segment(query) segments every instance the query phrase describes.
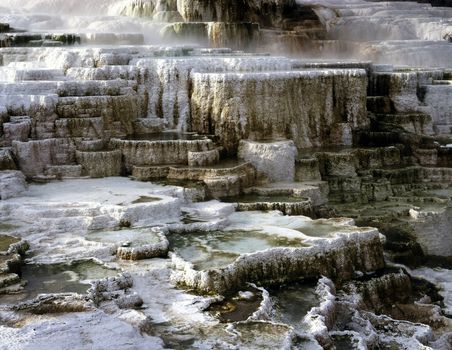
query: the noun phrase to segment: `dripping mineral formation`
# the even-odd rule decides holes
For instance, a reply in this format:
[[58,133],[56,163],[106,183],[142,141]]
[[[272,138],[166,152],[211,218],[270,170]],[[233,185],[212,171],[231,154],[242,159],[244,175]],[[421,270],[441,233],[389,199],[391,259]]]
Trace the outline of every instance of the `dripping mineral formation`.
[[173,349],[452,349],[452,12],[449,0],[383,2],[358,0],[115,0],[2,0],[0,4],[0,349]]

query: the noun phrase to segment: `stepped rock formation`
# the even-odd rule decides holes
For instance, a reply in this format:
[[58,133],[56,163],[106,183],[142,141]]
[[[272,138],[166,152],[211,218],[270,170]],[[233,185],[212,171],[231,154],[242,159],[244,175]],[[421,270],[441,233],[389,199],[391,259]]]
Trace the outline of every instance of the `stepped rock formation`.
[[358,0],[88,0],[3,0],[0,5],[0,349],[70,348],[224,349],[452,349],[452,252],[452,13],[449,0],[383,2]]

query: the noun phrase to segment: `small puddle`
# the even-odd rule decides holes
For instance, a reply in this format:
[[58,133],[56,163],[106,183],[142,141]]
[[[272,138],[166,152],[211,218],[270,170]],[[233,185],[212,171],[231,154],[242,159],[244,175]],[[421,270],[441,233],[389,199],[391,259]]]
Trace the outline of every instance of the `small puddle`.
[[334,346],[336,350],[349,350],[356,349],[356,342],[351,335],[333,335],[332,338]]
[[308,245],[304,244],[302,239],[284,237],[284,236],[276,234],[267,234],[262,231],[229,230],[227,231],[201,231],[190,233],[181,234],[175,233],[168,236],[170,244],[170,250],[173,250],[185,260],[193,263],[195,269],[200,270],[204,270],[223,267],[235,261],[241,254],[252,253],[276,247],[303,247]]
[[235,322],[247,320],[252,314],[258,310],[263,300],[261,291],[255,288],[249,288],[235,294],[235,295],[226,297],[223,301],[211,305],[207,310],[222,322]]
[[291,284],[268,288],[269,293],[274,305],[274,316],[275,321],[291,325],[296,331],[303,331],[303,320],[307,313],[314,307],[319,305],[320,301],[316,293],[316,283],[294,283]]
[[70,264],[27,264],[22,267],[22,274],[21,278],[27,282],[24,290],[19,293],[10,295],[0,295],[0,304],[11,304],[35,298],[40,294],[69,293],[76,293],[85,294],[90,287],[90,281],[116,276],[118,271],[109,269],[94,262],[90,261],[83,261]]
[[19,238],[6,235],[0,235],[0,252],[4,252],[8,251],[9,247],[13,244],[20,242],[22,240]]
[[429,190],[425,193],[436,196],[443,198],[452,198],[452,188],[445,188],[447,189],[443,189]]
[[147,203],[156,202],[161,200],[161,198],[156,197],[144,196],[140,196],[139,198],[131,202],[132,204]]
[[20,226],[7,223],[0,223],[0,232],[9,232],[14,230],[20,227]]
[[263,322],[255,321],[253,322],[245,322],[234,324],[234,330],[240,335],[237,342],[238,343],[236,348],[241,349],[257,349],[262,350],[266,349],[271,350],[287,348],[287,344],[291,331],[287,326],[279,324],[275,324],[268,322]]
[[331,224],[313,221],[306,221],[303,225],[295,228],[294,229],[308,236],[314,237],[325,238],[329,238],[334,237],[335,232],[341,231],[341,227],[338,227]]
[[197,217],[193,216],[189,214],[185,214],[182,218],[181,221],[182,223],[188,225],[186,224],[199,223],[204,223],[208,221],[204,220],[203,220]]

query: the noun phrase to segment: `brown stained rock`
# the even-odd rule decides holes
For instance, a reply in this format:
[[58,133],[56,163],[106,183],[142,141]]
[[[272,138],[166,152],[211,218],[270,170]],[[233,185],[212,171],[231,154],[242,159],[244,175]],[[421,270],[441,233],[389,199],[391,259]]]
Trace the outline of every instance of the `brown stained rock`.
[[93,178],[96,178],[112,176],[117,176],[121,175],[122,171],[122,155],[120,150],[116,150],[112,151],[108,151],[88,152],[76,151],[76,159],[77,163],[81,165],[82,169],[82,174],[86,175]]
[[11,150],[8,148],[4,148],[0,149],[0,171],[7,170],[15,170],[17,169]]
[[249,139],[253,140],[283,138],[292,139],[299,148],[326,146],[338,142],[330,138],[330,133],[337,123],[348,123],[351,129],[365,127],[368,123],[366,112],[366,96],[367,76],[364,70],[337,69],[302,72],[258,73],[239,74],[235,73],[212,74],[196,73],[192,74],[193,92],[191,96],[191,129],[200,133],[212,133],[216,135],[228,153],[235,154],[240,139]]

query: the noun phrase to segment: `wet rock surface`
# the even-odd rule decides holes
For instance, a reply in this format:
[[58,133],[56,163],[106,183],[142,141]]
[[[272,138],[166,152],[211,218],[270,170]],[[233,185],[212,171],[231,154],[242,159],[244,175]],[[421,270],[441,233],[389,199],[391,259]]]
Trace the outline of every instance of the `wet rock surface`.
[[451,34],[451,9],[410,2],[321,1],[296,0],[208,1],[188,0],[64,1],[6,0],[0,6],[0,348],[11,349],[104,349],[410,349],[448,349],[452,347],[451,222],[452,177]]

